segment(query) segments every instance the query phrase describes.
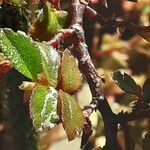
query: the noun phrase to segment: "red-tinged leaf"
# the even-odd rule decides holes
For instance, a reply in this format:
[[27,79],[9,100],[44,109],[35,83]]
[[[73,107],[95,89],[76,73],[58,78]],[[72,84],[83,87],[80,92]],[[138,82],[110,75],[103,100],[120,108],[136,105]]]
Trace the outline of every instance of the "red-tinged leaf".
[[77,131],[80,132],[81,132],[82,129],[84,124],[84,118],[81,110],[74,97],[66,93],[61,90],[60,90],[58,94],[58,114],[63,124],[63,126],[65,130],[68,137],[68,139],[69,141],[74,139],[76,136]]
[[68,50],[65,50],[62,57],[61,64],[61,71],[62,85],[62,89],[66,92],[70,94],[73,94],[77,92],[81,86],[82,84],[82,74],[81,74],[77,64],[76,60],[71,54]]

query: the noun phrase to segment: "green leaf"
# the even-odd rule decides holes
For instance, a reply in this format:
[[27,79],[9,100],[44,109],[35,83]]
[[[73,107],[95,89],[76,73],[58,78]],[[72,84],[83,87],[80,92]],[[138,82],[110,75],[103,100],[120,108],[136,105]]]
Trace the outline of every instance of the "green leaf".
[[58,114],[61,120],[62,120],[63,126],[65,130],[68,137],[68,139],[69,141],[74,139],[76,136],[76,131],[81,132],[84,124],[84,118],[81,110],[74,97],[69,95],[69,94],[66,93],[61,90],[60,89],[58,96]]
[[42,20],[47,22],[47,31],[51,33],[55,33],[54,34],[60,29],[61,29],[61,27],[59,23],[58,22],[56,14],[54,9],[52,9],[52,7],[50,3],[48,2],[47,1],[46,6],[43,10],[43,16],[44,20]]
[[144,140],[143,141],[143,150],[149,150],[150,146],[150,132],[148,132],[145,136]]
[[47,87],[39,85],[39,86],[36,87],[32,93],[30,103],[30,113],[33,120],[33,124],[36,130],[38,131],[42,131],[44,129],[49,129],[55,127],[56,123],[57,119],[58,121],[57,110],[57,104],[58,94],[56,90],[52,87],[47,88]]
[[14,32],[10,29],[5,28],[0,30],[0,48],[4,54],[11,62],[13,66],[14,67],[21,73],[27,77],[31,79],[37,79],[37,74],[41,73],[42,71],[42,65],[41,58],[40,54],[39,49],[32,39],[26,36],[24,32],[19,31],[16,33]]
[[62,57],[61,64],[61,71],[62,85],[62,89],[66,92],[70,94],[73,94],[77,92],[81,86],[82,84],[82,74],[81,74],[79,69],[78,66],[76,59],[74,58],[68,50],[65,50]]
[[[65,23],[65,19],[64,17],[60,17],[60,12],[59,12],[52,8],[51,4],[48,2],[47,2],[44,7],[42,11],[40,12],[36,21],[33,25],[32,28],[30,28],[29,32],[33,38],[34,39],[39,39],[41,41],[47,41],[51,39],[61,28],[62,30],[62,28]],[[59,18],[61,18],[60,23],[59,20],[58,22]]]
[[57,19],[61,27],[65,27],[66,25],[68,13],[67,11],[55,11],[55,13],[57,17]]
[[139,85],[137,85],[135,81],[134,81],[132,77],[125,73],[123,75],[120,71],[116,71],[114,72],[112,77],[116,84],[124,91],[131,94],[138,95],[140,94],[140,89]]
[[60,64],[60,56],[57,50],[50,46],[45,43],[41,43],[37,45],[39,45],[39,46],[42,58],[43,70],[44,73],[49,82],[50,86],[56,87],[57,86],[58,78],[58,71]]
[[143,96],[145,101],[149,103],[150,103],[150,78],[147,78],[147,79],[144,84],[143,87]]

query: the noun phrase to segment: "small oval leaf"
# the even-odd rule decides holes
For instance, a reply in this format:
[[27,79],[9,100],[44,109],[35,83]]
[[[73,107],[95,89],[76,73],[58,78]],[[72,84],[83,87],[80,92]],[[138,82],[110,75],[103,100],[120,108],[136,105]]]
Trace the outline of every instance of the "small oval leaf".
[[76,93],[78,91],[82,84],[82,74],[81,74],[77,64],[76,59],[72,56],[68,50],[65,50],[62,57],[61,64],[61,73],[62,83],[62,87],[63,91],[68,92],[66,93],[72,94]]
[[56,87],[57,86],[58,76],[58,71],[60,64],[60,56],[57,50],[50,46],[45,43],[44,45],[44,43],[40,44],[42,43],[38,44],[39,45],[42,58],[43,71],[46,77],[49,82],[50,86]]
[[61,90],[60,90],[58,94],[58,114],[63,124],[63,126],[65,130],[68,137],[68,139],[69,141],[74,139],[76,136],[76,131],[81,132],[82,129],[84,124],[84,118],[81,110],[74,97],[66,93]]
[[57,110],[57,106],[58,92],[52,87],[47,88],[47,87],[39,85],[33,90],[30,101],[30,113],[33,120],[33,124],[37,132],[38,131],[42,131],[44,129],[49,129],[55,127],[56,123],[56,122],[58,119]]

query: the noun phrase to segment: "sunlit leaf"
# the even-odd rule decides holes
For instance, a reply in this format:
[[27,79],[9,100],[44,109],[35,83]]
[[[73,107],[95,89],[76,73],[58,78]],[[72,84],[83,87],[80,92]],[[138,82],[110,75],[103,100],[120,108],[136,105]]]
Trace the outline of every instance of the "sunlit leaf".
[[65,27],[66,25],[67,18],[68,14],[67,11],[55,11],[55,13],[57,17],[57,19],[58,21],[61,26],[61,27]]
[[44,73],[49,82],[50,86],[56,87],[57,86],[58,76],[58,70],[60,63],[60,57],[58,51],[52,47],[46,44],[42,43],[43,44],[37,44],[39,45],[42,58],[43,70]]
[[150,78],[148,78],[145,82],[143,86],[143,92],[144,100],[149,103],[150,101]]
[[44,86],[39,85],[39,86],[36,87],[31,96],[30,105],[30,113],[33,120],[33,124],[36,130],[38,131],[42,131],[44,129],[49,129],[55,127],[57,119],[58,119],[57,112],[57,104],[58,94],[56,90],[52,87],[47,88]]
[[129,77],[129,75],[125,73],[123,75],[120,71],[116,71],[112,74],[114,75],[112,76],[116,84],[124,91],[128,93],[135,94],[135,95],[139,95],[140,93],[140,88],[136,83],[131,77],[130,75]]
[[46,41],[52,38],[58,31],[59,30],[63,27],[65,23],[66,17],[67,16],[66,13],[60,12],[59,12],[53,8],[52,7],[50,3],[48,1],[41,12],[40,12],[36,21],[30,29],[29,32],[31,35],[33,39],[39,39],[41,41]]
[[82,84],[82,76],[79,70],[76,60],[70,53],[68,50],[65,50],[62,57],[61,64],[61,69],[62,85],[62,89],[66,92],[70,94],[73,94],[77,92]]
[[74,97],[69,95],[69,94],[66,93],[61,90],[60,89],[58,96],[58,114],[61,120],[62,120],[63,126],[65,130],[69,140],[73,140],[76,136],[76,132],[78,131],[79,132],[82,130],[84,122],[84,120],[82,112]]
[[16,33],[14,32],[10,29],[5,28],[0,30],[0,48],[4,54],[11,62],[13,66],[14,67],[21,73],[27,77],[31,79],[36,79],[38,74],[41,72],[42,72],[42,66],[41,57],[39,52],[39,48],[36,45],[31,38],[27,37],[24,32],[19,31]]

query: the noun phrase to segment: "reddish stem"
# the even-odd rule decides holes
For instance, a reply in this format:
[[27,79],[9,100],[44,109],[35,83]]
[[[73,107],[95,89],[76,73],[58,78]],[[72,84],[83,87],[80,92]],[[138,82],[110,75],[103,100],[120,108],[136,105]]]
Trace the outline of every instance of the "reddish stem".
[[[84,33],[82,25],[83,25],[83,16],[88,14],[92,16],[93,17],[97,15],[97,13],[91,9],[88,8],[86,4],[82,3],[80,3],[80,0],[72,0],[71,5],[71,17],[70,15],[71,21],[71,25],[69,29],[65,29],[58,33],[50,42],[51,45],[58,48],[63,42],[65,40],[69,38],[72,38],[72,42],[74,46],[73,51],[73,55],[78,59],[79,63],[79,67],[81,71],[85,76],[89,85],[92,95],[92,101],[90,105],[84,108],[83,112],[86,117],[90,117],[88,116],[94,111],[92,110],[98,109],[102,116],[104,123],[106,139],[106,144],[104,148],[106,150],[117,150],[119,149],[117,144],[116,137],[118,123],[122,123],[141,118],[146,117],[150,117],[150,115],[149,111],[142,111],[142,113],[134,113],[118,115],[115,115],[112,111],[105,97],[104,96],[101,83],[101,78],[98,74],[93,64],[88,52],[88,48],[86,44],[85,45],[85,40]],[[109,25],[117,27],[118,26],[123,26],[127,25],[127,23],[122,21],[111,21],[111,23],[107,21],[108,25]],[[133,28],[134,26],[133,24],[129,24],[129,28]]]

